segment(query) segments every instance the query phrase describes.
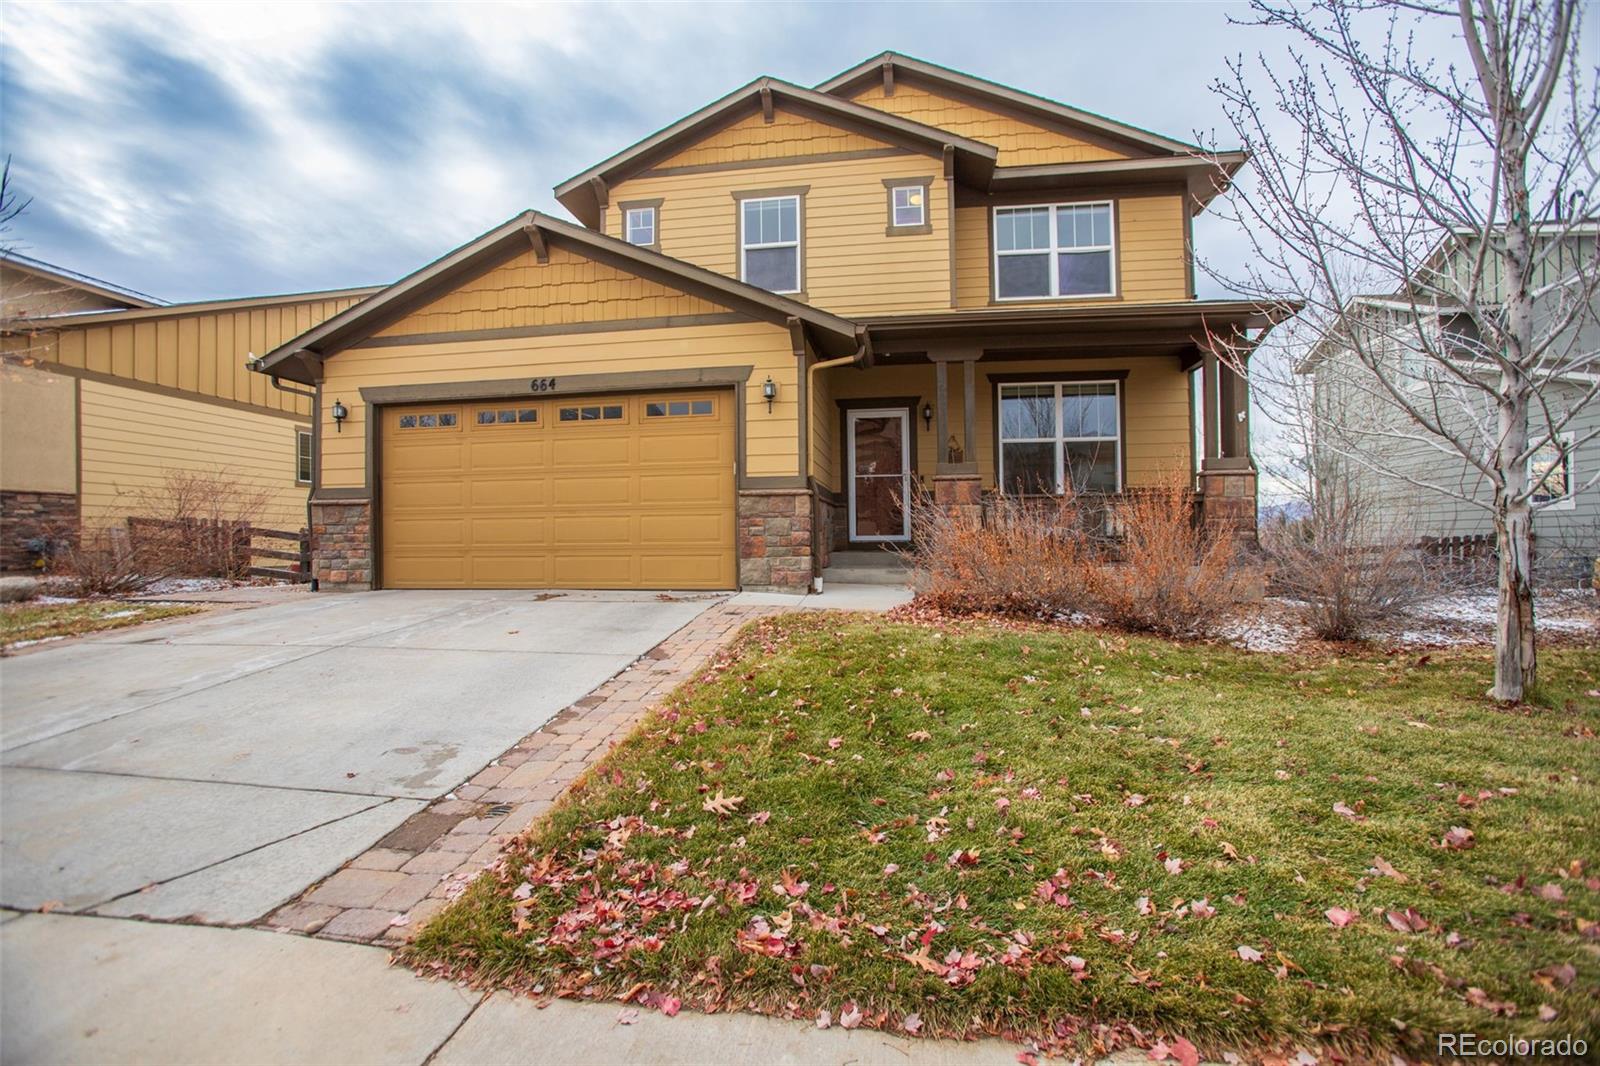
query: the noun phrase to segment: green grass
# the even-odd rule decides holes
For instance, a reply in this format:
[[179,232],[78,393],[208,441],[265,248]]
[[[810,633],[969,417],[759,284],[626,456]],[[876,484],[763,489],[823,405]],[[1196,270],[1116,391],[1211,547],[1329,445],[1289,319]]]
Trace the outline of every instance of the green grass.
[[125,627],[195,613],[203,608],[186,605],[133,603],[110,600],[60,604],[11,603],[0,609],[0,647],[9,647],[19,642],[33,642]]
[[[1062,1048],[1083,1042],[1094,1023],[1108,1044],[1156,1033],[1182,1035],[1211,1050],[1319,1040],[1359,1053],[1430,1050],[1434,1032],[1595,1035],[1600,1025],[1600,762],[1600,652],[1573,648],[1543,654],[1541,704],[1504,709],[1482,698],[1491,676],[1487,652],[1298,659],[1082,631],[1027,630],[978,623],[940,628],[794,613],[747,632],[731,665],[685,687],[508,852],[503,872],[481,878],[406,951],[411,965],[488,985],[591,997],[643,988],[696,1007],[742,1007],[809,1018],[854,1001],[872,1023],[893,1029],[914,1012],[928,1034],[1006,1033]],[[969,977],[944,979],[904,958],[926,940],[932,961],[969,952]],[[775,958],[740,943],[757,919],[790,929]],[[1061,868],[1072,905],[1059,906],[1036,889]],[[1412,907],[1428,926],[1397,933],[1384,914]],[[702,808],[718,792],[744,798],[726,818]],[[1335,906],[1361,912],[1350,926],[1336,929],[1323,912]],[[1470,850],[1440,845],[1456,825],[1475,834]],[[1575,980],[1540,982],[1535,970],[1571,965]],[[810,886],[799,900],[774,891],[786,875]],[[1381,855],[1405,880],[1373,872]],[[1242,960],[1240,945],[1262,951],[1263,962]],[[755,899],[741,902],[738,884],[755,883]],[[1180,909],[1203,898],[1215,915]],[[949,826],[929,842],[930,818]]]

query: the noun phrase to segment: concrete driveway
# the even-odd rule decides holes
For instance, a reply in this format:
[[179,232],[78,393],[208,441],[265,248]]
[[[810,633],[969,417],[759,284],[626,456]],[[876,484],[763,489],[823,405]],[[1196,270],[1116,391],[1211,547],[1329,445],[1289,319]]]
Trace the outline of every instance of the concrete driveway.
[[253,921],[327,874],[703,611],[712,599],[668,600],[649,594],[572,593],[543,598],[528,592],[377,592],[297,597],[295,601],[145,627],[6,659],[0,672],[0,906],[30,910],[53,902],[61,911],[241,924]]

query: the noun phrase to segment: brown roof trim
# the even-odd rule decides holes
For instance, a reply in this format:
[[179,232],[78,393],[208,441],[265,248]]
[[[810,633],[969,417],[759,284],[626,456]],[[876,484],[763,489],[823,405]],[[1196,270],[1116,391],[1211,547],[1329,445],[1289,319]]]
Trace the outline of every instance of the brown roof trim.
[[863,319],[873,339],[881,345],[899,337],[924,336],[934,332],[954,340],[968,334],[1035,333],[1094,327],[1113,329],[1169,328],[1268,329],[1298,312],[1301,305],[1287,300],[1265,305],[1254,301],[1211,300],[1158,303],[1124,303],[1112,305],[932,312]]
[[891,69],[896,80],[913,83],[920,80],[961,92],[1007,109],[1019,110],[1053,123],[1064,123],[1105,135],[1152,152],[1171,154],[1188,154],[1199,150],[1198,146],[1164,136],[1084,110],[919,59],[887,50],[816,85],[817,91],[846,97],[883,78],[885,65]]
[[1185,156],[1073,163],[996,167],[989,188],[990,193],[1036,191],[1104,184],[1109,180],[1136,179],[1143,181],[1175,180],[1184,182],[1190,197],[1192,213],[1198,214],[1216,197],[1227,190],[1233,177],[1249,158],[1245,151],[1192,155]]
[[526,211],[264,355],[254,369],[309,384],[320,361],[364,339],[459,282],[477,275],[529,248],[531,231],[549,244],[567,247],[587,257],[625,271],[700,296],[735,311],[781,325],[793,316],[812,328],[819,348],[833,355],[857,352],[859,328],[854,322],[680,260],[534,211]]
[[744,115],[761,113],[764,99],[776,106],[810,115],[828,123],[859,131],[891,145],[938,155],[947,144],[955,147],[962,178],[983,188],[999,154],[994,146],[828,94],[764,76],[660,130],[555,187],[555,198],[591,229],[598,227],[601,205],[594,181],[608,186],[649,168],[651,164]]
[[383,285],[354,288],[173,304],[128,310],[90,311],[21,320],[8,324],[9,328],[64,329],[212,312],[224,312],[294,304],[356,296],[363,297],[382,291]]
[[122,304],[125,308],[150,308],[162,306],[163,302],[157,298],[129,289],[16,252],[0,253],[0,263],[12,268],[104,299]]

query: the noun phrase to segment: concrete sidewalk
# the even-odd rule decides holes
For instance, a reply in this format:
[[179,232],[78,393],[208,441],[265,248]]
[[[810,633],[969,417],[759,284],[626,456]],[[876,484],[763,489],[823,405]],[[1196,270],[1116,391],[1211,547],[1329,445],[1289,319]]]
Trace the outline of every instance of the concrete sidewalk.
[[622,1025],[620,1005],[558,1001],[545,1004],[503,993],[480,994],[392,967],[381,949],[290,935],[63,915],[9,914],[0,929],[0,955],[31,978],[12,985],[0,1005],[0,1061],[37,1066],[71,1063],[230,1064],[322,1063],[365,1064],[627,1063],[642,1066],[718,1063],[733,1066],[785,1066],[789,1064],[980,1066],[1014,1064],[1018,1047],[995,1040],[966,1043],[912,1039],[868,1030],[817,1030],[811,1025],[742,1014],[667,1016],[640,1009],[633,1024]]

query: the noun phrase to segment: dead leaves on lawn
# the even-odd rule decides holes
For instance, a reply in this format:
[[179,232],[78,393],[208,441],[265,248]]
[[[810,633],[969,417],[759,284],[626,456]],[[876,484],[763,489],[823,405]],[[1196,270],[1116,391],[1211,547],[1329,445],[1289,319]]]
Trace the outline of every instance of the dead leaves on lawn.
[[716,814],[720,817],[725,817],[737,812],[738,806],[744,802],[744,796],[727,797],[720,787],[714,796],[706,798],[702,805],[702,809],[708,812]]

